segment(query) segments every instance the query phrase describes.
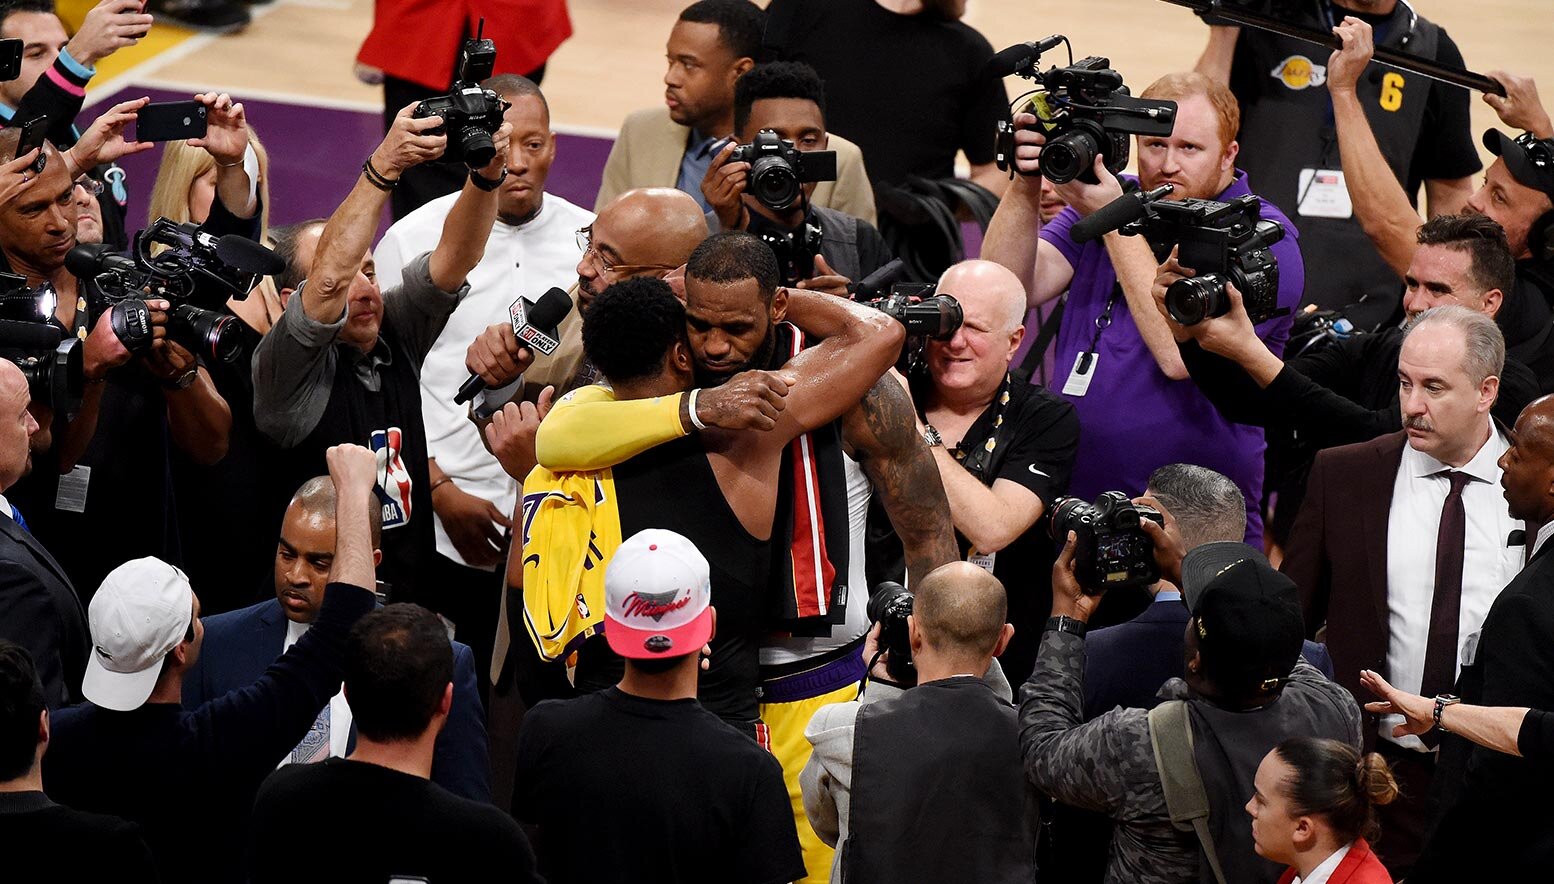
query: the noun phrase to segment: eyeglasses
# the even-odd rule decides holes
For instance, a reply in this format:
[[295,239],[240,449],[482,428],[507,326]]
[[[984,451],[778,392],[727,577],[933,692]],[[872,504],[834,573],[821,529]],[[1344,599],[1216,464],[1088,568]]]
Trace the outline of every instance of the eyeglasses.
[[603,272],[628,275],[657,271],[673,270],[678,265],[654,264],[612,264],[603,253],[593,247],[591,240],[592,230],[590,226],[576,230],[576,242],[585,259],[591,256],[595,259]]
[[75,180],[74,186],[85,189],[88,193],[94,196],[100,195],[104,192],[105,188],[104,184],[100,181],[89,176],[83,176]]

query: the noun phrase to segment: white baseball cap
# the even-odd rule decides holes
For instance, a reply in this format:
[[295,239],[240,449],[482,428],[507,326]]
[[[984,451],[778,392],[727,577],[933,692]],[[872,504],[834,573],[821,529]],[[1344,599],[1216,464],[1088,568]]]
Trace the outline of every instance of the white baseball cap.
[[621,656],[634,659],[652,659],[695,654],[710,640],[713,630],[709,563],[690,540],[675,532],[662,529],[644,529],[623,542],[609,562],[605,571],[606,619],[605,635],[611,648]]
[[93,649],[86,668],[83,686],[84,696],[96,705],[118,711],[130,711],[143,706],[155,687],[166,655],[185,639],[193,619],[193,592],[187,577],[180,570],[152,556],[129,561],[110,572],[90,602],[88,617]]

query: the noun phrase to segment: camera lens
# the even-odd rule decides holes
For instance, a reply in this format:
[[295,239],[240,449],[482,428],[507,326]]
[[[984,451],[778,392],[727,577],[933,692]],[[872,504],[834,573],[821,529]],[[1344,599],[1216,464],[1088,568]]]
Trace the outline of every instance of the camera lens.
[[1089,134],[1079,131],[1069,131],[1050,139],[1040,153],[1041,173],[1054,183],[1066,183],[1075,179],[1092,167],[1100,147]]
[[180,341],[193,351],[222,362],[231,363],[237,360],[241,347],[241,328],[232,316],[184,304],[174,309],[169,318],[170,331],[176,332]]
[[1053,538],[1061,542],[1065,540],[1069,531],[1080,532],[1088,523],[1092,522],[1095,512],[1094,506],[1080,498],[1074,497],[1065,497],[1057,499],[1053,508],[1050,531]]
[[1181,279],[1171,285],[1166,291],[1165,300],[1167,311],[1173,320],[1183,325],[1194,325],[1208,319],[1223,315],[1230,307],[1221,275],[1211,273],[1198,277]]
[[776,211],[786,211],[798,202],[801,192],[801,184],[796,173],[785,159],[775,156],[766,156],[757,160],[752,166],[750,178],[750,192],[764,205]]
[[491,134],[479,128],[470,127],[463,130],[461,136],[463,157],[467,166],[472,169],[480,169],[489,164],[494,158],[496,152]]

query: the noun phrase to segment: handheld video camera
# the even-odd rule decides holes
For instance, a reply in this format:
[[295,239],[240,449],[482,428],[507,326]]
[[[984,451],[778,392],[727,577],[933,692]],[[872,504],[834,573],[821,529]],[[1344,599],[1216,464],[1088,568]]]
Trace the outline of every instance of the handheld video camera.
[[805,183],[837,180],[836,151],[799,151],[792,141],[784,140],[773,129],[759,131],[752,143],[736,147],[727,161],[751,163],[747,191],[765,206],[777,212],[787,211],[799,203]]
[[[849,287],[851,297],[859,303],[889,315],[905,328],[907,337],[897,369],[909,377],[922,366],[924,349],[928,339],[947,340],[954,336],[964,321],[963,309],[955,298],[949,294],[934,295],[935,284],[894,282],[906,269],[903,261],[895,259],[865,279]],[[888,293],[880,294],[889,285]]]
[[15,363],[27,380],[32,401],[46,403],[55,413],[71,419],[79,409],[83,391],[83,351],[79,340],[51,322],[57,301],[53,287],[47,283],[29,289],[23,276],[0,272],[0,357]]
[[481,18],[476,37],[463,42],[457,64],[455,81],[449,94],[422,100],[413,111],[413,118],[441,117],[444,124],[428,131],[430,135],[447,134],[447,145],[442,158],[447,161],[462,161],[471,169],[484,168],[495,156],[493,136],[502,125],[504,112],[510,105],[492,90],[479,85],[493,75],[496,53],[494,41],[482,38],[484,18]]
[[[1128,135],[1167,136],[1173,131],[1177,105],[1174,101],[1133,99],[1120,73],[1112,69],[1108,58],[1091,56],[1074,63],[1070,46],[1070,66],[1040,71],[1041,54],[1069,41],[1061,34],[1033,43],[1018,44],[999,53],[990,61],[990,69],[1000,76],[1016,75],[1034,81],[1039,86],[1021,112],[1033,113],[1046,142],[1040,154],[1041,173],[1056,184],[1074,181],[1098,183],[1093,167],[1096,156],[1101,156],[1106,167],[1116,175],[1127,165],[1130,154]],[[1016,170],[1013,122],[999,121],[995,145],[995,160],[1000,170]]]
[[[241,348],[241,327],[233,315],[219,311],[228,298],[245,299],[262,275],[281,271],[285,263],[270,250],[249,239],[233,235],[216,237],[191,224],[180,224],[162,217],[136,236],[133,256],[119,255],[103,244],[79,244],[67,254],[65,264],[77,277],[94,281],[102,306],[112,310],[111,324],[116,335],[127,350],[138,355],[149,351],[155,337],[146,298],[160,298],[171,302],[166,330],[171,338],[197,355],[212,361],[234,362]],[[203,308],[193,302],[197,300],[209,301]]]
[[917,677],[912,657],[907,617],[913,613],[914,595],[899,583],[887,581],[877,585],[871,594],[867,609],[869,620],[881,624],[879,650],[886,652],[886,668],[892,680],[903,687],[916,686]]
[[1142,528],[1142,520],[1149,519],[1163,526],[1165,522],[1159,511],[1150,506],[1133,503],[1123,492],[1103,492],[1093,504],[1076,497],[1060,497],[1054,504],[1051,523],[1051,536],[1061,547],[1069,531],[1075,532],[1074,570],[1082,589],[1089,595],[1116,588],[1153,585],[1160,577],[1154,554],[1154,543]]
[[1260,198],[1249,194],[1228,202],[1194,199],[1176,200],[1150,199],[1150,194],[1142,194],[1144,216],[1121,227],[1120,234],[1145,236],[1158,260],[1165,260],[1173,247],[1179,247],[1178,263],[1193,270],[1196,276],[1179,280],[1168,287],[1164,301],[1171,318],[1184,326],[1225,315],[1231,305],[1225,285],[1232,282],[1242,294],[1244,306],[1254,325],[1289,311],[1278,306],[1279,269],[1270,247],[1284,238],[1285,230],[1278,222],[1259,218]]

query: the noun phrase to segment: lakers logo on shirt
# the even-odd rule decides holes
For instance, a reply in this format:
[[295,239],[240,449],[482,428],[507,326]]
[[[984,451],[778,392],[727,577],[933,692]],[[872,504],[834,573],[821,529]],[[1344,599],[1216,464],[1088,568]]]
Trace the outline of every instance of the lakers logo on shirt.
[[1271,72],[1271,76],[1280,81],[1291,90],[1298,91],[1311,87],[1319,87],[1325,84],[1326,76],[1326,66],[1314,64],[1310,59],[1300,55],[1292,55],[1280,62]]

